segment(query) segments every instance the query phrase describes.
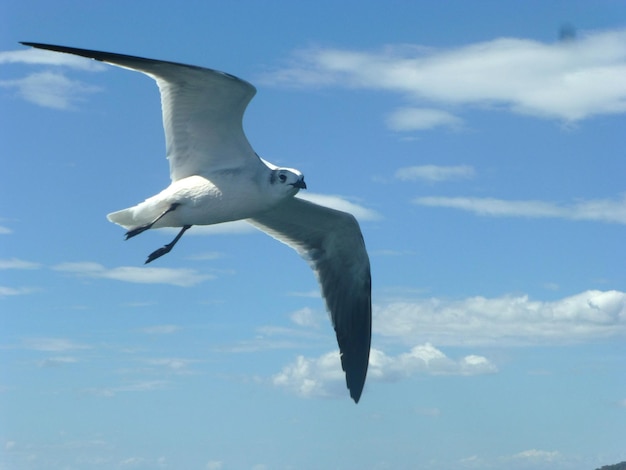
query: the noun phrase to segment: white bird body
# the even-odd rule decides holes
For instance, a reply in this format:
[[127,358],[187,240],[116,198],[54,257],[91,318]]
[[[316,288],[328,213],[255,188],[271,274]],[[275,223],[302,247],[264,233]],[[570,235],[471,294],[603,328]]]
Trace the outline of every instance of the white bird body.
[[127,229],[132,229],[152,222],[174,204],[181,204],[177,209],[169,212],[153,224],[151,228],[174,227],[181,227],[185,225],[209,225],[251,218],[257,214],[271,209],[284,199],[283,195],[269,190],[268,186],[250,177],[249,183],[236,187],[232,181],[242,182],[242,175],[238,172],[224,172],[220,175],[214,175],[212,181],[201,175],[190,176],[173,182],[161,192],[132,207],[108,214],[109,220]]
[[306,188],[303,175],[298,170],[278,167],[260,158],[253,150],[243,132],[242,121],[245,110],[256,91],[252,85],[234,76],[206,68],[119,54],[35,43],[22,43],[29,46],[87,57],[146,74],[155,80],[160,90],[167,157],[170,164],[171,184],[161,192],[132,207],[108,214],[109,220],[127,229],[126,239],[152,228],[167,227],[183,227],[173,241],[149,255],[146,264],[168,253],[191,225],[208,225],[243,219],[290,246],[309,262],[317,277],[335,330],[341,355],[341,365],[346,374],[346,384],[355,403],[360,398],[367,374],[371,337],[371,281],[369,259],[358,223],[352,215],[294,197],[300,189]]

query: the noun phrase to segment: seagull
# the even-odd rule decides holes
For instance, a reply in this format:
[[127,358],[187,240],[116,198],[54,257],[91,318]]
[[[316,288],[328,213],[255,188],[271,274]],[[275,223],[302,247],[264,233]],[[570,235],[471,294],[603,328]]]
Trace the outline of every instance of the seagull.
[[303,173],[295,169],[276,166],[258,156],[246,138],[242,125],[245,109],[256,92],[253,85],[232,75],[203,67],[105,52],[29,42],[21,42],[26,46],[81,56],[143,73],[155,80],[160,91],[167,158],[169,162],[171,184],[161,192],[132,207],[108,214],[108,220],[125,228],[127,240],[147,230],[164,227],[181,227],[173,241],[148,255],[147,264],[170,252],[186,231],[193,225],[209,225],[242,219],[296,250],[310,265],[317,277],[335,331],[348,390],[355,403],[360,400],[367,373],[371,340],[371,280],[369,259],[359,224],[353,215],[294,197],[301,189],[306,189]]

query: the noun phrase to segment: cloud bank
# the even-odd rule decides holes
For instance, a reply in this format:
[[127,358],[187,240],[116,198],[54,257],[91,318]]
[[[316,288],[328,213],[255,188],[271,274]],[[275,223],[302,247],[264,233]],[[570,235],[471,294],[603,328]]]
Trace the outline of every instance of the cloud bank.
[[[526,296],[504,296],[495,298],[473,297],[460,300],[430,299],[394,300],[374,306],[373,333],[385,343],[411,345],[409,350],[396,355],[391,355],[376,347],[371,348],[367,383],[380,382],[396,382],[422,375],[442,375],[471,376],[498,373],[498,367],[491,359],[479,354],[467,354],[453,359],[439,347],[500,347],[581,343],[615,338],[626,337],[626,293],[617,291],[596,291],[590,290],[554,301],[535,301]],[[338,352],[334,351],[315,357],[299,356],[268,380],[272,385],[303,398],[318,398],[341,397],[345,395],[345,381]],[[309,323],[300,323],[299,311],[291,315],[294,324],[311,328]],[[301,349],[301,344],[292,343],[289,347]],[[283,334],[292,336],[294,331],[284,330]]]
[[448,346],[474,346],[497,345],[501,346],[543,344],[563,344],[598,340],[626,336],[626,293],[614,290],[608,291],[590,290],[554,301],[531,300],[527,295],[487,298],[478,296],[460,300],[426,299],[395,301],[376,306],[373,324],[377,334],[409,344],[425,341]]
[[479,107],[483,109],[502,109],[515,113],[570,122],[574,122],[596,115],[626,113],[626,81],[622,80],[626,72],[626,30],[589,32],[572,40],[549,43],[517,38],[503,38],[447,49],[437,49],[420,46],[390,46],[378,51],[364,51],[317,47],[297,52],[287,66],[264,75],[261,82],[268,84],[307,87],[339,87],[376,90],[402,94],[408,103],[391,113],[387,120],[388,127],[397,131],[423,130],[439,126],[458,127],[463,121],[458,115],[465,107]]
[[[430,344],[414,346],[409,352],[391,356],[378,349],[371,348],[368,375],[368,382],[394,382],[420,374],[435,375],[474,375],[496,373],[499,369],[484,356],[470,355],[457,360],[452,359]],[[331,352],[316,358],[307,358],[299,355],[294,362],[284,367],[281,372],[272,377],[271,383],[278,388],[282,388],[303,398],[313,398],[342,396],[345,392],[345,378],[341,369],[339,352]]]

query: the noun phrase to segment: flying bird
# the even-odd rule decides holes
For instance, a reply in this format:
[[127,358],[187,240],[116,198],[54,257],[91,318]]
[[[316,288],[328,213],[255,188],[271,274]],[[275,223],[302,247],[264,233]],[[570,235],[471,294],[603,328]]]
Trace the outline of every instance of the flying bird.
[[82,56],[146,74],[155,80],[160,91],[167,157],[169,161],[171,184],[159,193],[134,206],[109,214],[107,219],[127,229],[126,240],[150,229],[164,227],[181,227],[180,231],[171,242],[151,253],[147,259],[147,264],[169,252],[192,225],[208,225],[243,219],[294,249],[307,260],[316,274],[336,334],[347,387],[353,400],[358,404],[365,382],[369,359],[371,336],[371,280],[369,260],[360,228],[355,218],[350,214],[294,197],[300,189],[306,189],[303,173],[295,169],[278,167],[259,157],[252,148],[243,131],[242,122],[245,109],[256,92],[253,85],[232,75],[203,67],[105,52],[28,42],[21,42],[26,46]]

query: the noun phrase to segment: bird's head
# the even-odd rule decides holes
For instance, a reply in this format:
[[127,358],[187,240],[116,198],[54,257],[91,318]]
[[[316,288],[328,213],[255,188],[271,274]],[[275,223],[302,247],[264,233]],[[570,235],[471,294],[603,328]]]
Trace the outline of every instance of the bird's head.
[[294,196],[301,189],[306,189],[307,187],[304,181],[304,177],[300,171],[288,168],[276,168],[271,171],[270,178],[270,184],[275,187],[278,191],[283,192],[290,196]]

